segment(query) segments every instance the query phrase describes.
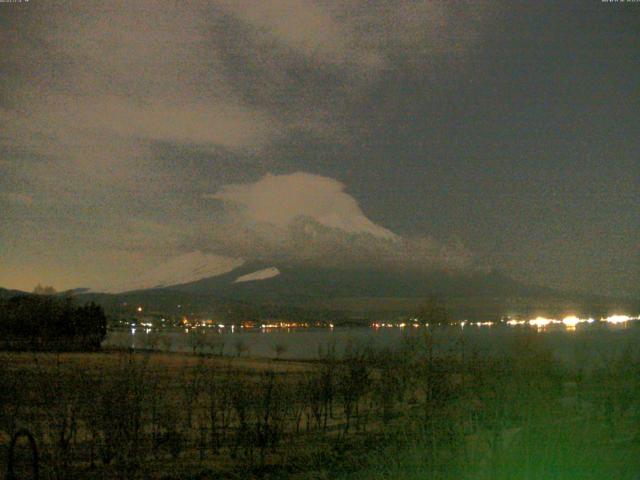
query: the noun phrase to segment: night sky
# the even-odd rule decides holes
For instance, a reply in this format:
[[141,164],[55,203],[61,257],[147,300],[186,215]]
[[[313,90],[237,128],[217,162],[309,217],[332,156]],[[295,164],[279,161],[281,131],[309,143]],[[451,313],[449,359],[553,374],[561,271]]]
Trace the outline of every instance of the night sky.
[[640,3],[613,3],[597,0],[561,1],[388,2],[307,0],[179,2],[33,1],[0,5],[0,287],[31,290],[39,282],[61,289],[77,287],[116,288],[154,268],[199,259],[228,269],[247,261],[369,265],[391,268],[499,269],[521,280],[570,290],[636,297],[640,290]]

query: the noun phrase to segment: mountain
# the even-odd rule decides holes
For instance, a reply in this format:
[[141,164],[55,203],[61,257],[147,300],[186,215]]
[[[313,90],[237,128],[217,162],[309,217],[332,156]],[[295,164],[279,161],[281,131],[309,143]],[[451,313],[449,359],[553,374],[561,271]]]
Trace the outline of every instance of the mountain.
[[13,297],[19,295],[25,295],[28,293],[23,291],[11,289],[7,289],[3,288],[0,287],[0,299],[4,299]]
[[[175,277],[165,276],[166,281],[196,278],[176,285],[166,284],[114,294],[77,289],[71,292],[79,302],[95,301],[113,313],[128,311],[141,304],[146,312],[178,315],[192,313],[207,315],[223,319],[271,318],[276,317],[305,319],[366,318],[390,318],[415,312],[428,296],[435,295],[444,301],[455,319],[494,320],[506,315],[555,315],[576,314],[596,317],[619,313],[637,314],[640,309],[640,301],[569,292],[519,282],[501,272],[467,271],[385,271],[368,268],[326,268],[307,266],[290,266],[251,262],[232,268],[227,264],[221,273],[198,279],[198,275],[219,271],[220,262],[207,263],[209,258],[191,256],[178,265],[196,266],[195,270],[183,269]],[[0,288],[0,298],[7,298],[24,292]],[[212,270],[201,268],[203,260]]]
[[381,315],[396,316],[416,311],[427,297],[434,295],[443,300],[456,318],[486,320],[508,315],[560,315],[565,314],[606,315],[615,311],[635,313],[639,310],[638,302],[601,296],[562,291],[541,286],[526,284],[498,271],[464,270],[433,270],[407,269],[385,270],[368,267],[327,267],[250,262],[195,251],[174,258],[149,270],[126,285],[112,286],[99,291],[75,292],[78,298],[103,304],[107,308],[139,304],[167,313],[194,312],[241,316],[267,316],[295,312],[298,316],[303,312],[339,312],[351,317],[369,318]]
[[582,313],[592,315],[605,315],[616,309],[623,311],[638,311],[638,303],[628,300],[569,292],[519,282],[500,272],[466,271],[385,271],[363,268],[340,269],[305,266],[277,266],[258,263],[248,263],[222,274],[156,290],[156,294],[190,297],[207,298],[260,306],[280,306],[318,312],[335,311],[358,317],[370,317],[382,314],[397,315],[415,311],[427,297],[434,295],[442,299],[457,318],[482,319],[494,319],[506,315]]
[[166,262],[160,264],[145,272],[139,277],[133,279],[127,283],[109,285],[91,290],[97,292],[116,293],[139,290],[159,288],[196,281],[200,279],[219,275],[231,271],[243,264],[243,260],[205,253],[198,251],[194,251],[171,258]]
[[238,283],[256,281],[269,279],[280,275],[279,269],[275,267],[271,267],[263,269],[251,273],[239,276],[233,283]]
[[313,267],[267,266],[255,264],[249,264],[220,275],[169,287],[172,290],[191,293],[208,294],[214,293],[219,295],[247,300],[252,299],[278,299],[282,300],[351,297],[423,297],[430,294],[446,296],[453,295],[490,295],[521,292],[533,293],[551,290],[539,287],[526,287],[499,273],[453,273],[441,271],[428,272],[410,271],[384,271],[372,269],[344,269]]

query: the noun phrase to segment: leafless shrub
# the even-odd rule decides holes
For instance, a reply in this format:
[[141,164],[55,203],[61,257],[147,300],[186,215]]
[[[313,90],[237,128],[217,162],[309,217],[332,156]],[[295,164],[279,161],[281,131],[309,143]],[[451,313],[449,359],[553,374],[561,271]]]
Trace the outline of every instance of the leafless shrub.
[[280,359],[281,355],[285,353],[288,349],[287,345],[286,345],[282,343],[276,343],[272,345],[272,349],[275,354],[276,358],[276,359]]
[[210,436],[210,446],[213,452],[217,453],[224,443],[226,439],[227,433],[231,419],[232,410],[233,406],[232,401],[232,391],[230,383],[230,375],[228,369],[221,373],[215,369],[210,369],[205,379],[206,385],[205,384],[206,404],[209,414]]
[[217,333],[207,333],[204,340],[205,346],[208,350],[210,354],[219,356],[223,356],[225,344],[225,340],[221,334]]
[[230,398],[236,425],[234,438],[232,448],[232,455],[236,456],[240,448],[244,449],[244,453],[252,457],[253,453],[253,445],[251,441],[251,416],[252,410],[251,402],[256,400],[252,390],[252,386],[249,381],[245,376],[235,375],[229,378]]
[[184,411],[186,412],[187,426],[190,429],[193,425],[193,413],[198,402],[199,397],[203,392],[203,384],[206,373],[206,368],[201,360],[193,369],[188,367],[183,370],[182,383],[181,383],[184,405]]
[[98,447],[102,461],[106,466],[115,460],[116,472],[122,478],[131,478],[138,469],[142,455],[143,441],[143,412],[146,404],[147,382],[147,364],[135,358],[135,355],[127,355],[122,359],[120,364],[115,370],[103,375],[100,379],[96,393],[95,407],[89,420],[94,424],[98,442]]
[[367,352],[354,345],[350,345],[345,353],[345,357],[338,370],[337,385],[338,397],[340,398],[345,419],[343,432],[346,436],[350,427],[352,418],[359,415],[359,404],[360,400],[367,392],[370,384],[370,380],[369,376],[370,372],[367,363]]
[[192,329],[188,334],[187,339],[187,343],[191,350],[192,354],[197,354],[201,353],[206,345],[205,334],[201,331],[196,329]]
[[161,336],[160,341],[160,345],[163,351],[168,352],[170,352],[172,348],[173,340],[171,336],[167,334]]
[[288,407],[290,399],[286,397],[286,391],[282,380],[272,371],[267,371],[261,375],[258,383],[256,387],[257,392],[256,401],[251,404],[254,409],[253,418],[255,419],[254,432],[254,441],[256,446],[259,450],[261,464],[264,464],[266,451],[271,447],[275,447],[280,440],[284,432],[287,416],[289,409]]
[[160,344],[161,338],[157,331],[151,331],[144,334],[143,340],[143,346],[145,350],[152,351],[157,350]]
[[0,385],[9,385],[15,390],[0,392],[4,428],[13,428],[9,416],[16,411],[15,425],[27,425],[39,443],[47,478],[77,478],[78,465],[102,466],[90,475],[125,478],[142,477],[154,462],[171,461],[184,466],[198,458],[205,469],[209,454],[230,455],[233,464],[263,472],[277,464],[304,457],[306,448],[315,449],[338,464],[350,463],[349,452],[362,441],[384,438],[398,445],[415,444],[422,472],[438,479],[444,465],[452,471],[469,447],[468,437],[481,446],[488,472],[498,474],[510,434],[526,440],[548,416],[546,404],[563,411],[559,401],[569,377],[576,399],[571,405],[571,415],[591,418],[599,430],[612,436],[640,410],[638,361],[623,357],[616,363],[569,376],[534,338],[520,338],[506,354],[461,357],[456,353],[434,353],[431,334],[409,337],[398,349],[374,350],[353,342],[339,358],[331,345],[321,350],[321,358],[297,372],[231,370],[232,358],[222,367],[219,359],[185,357],[181,367],[160,360],[160,355],[121,354],[118,365],[109,364],[91,373],[68,369],[63,361],[24,368],[19,382],[14,372],[0,370]]
[[249,349],[249,347],[246,343],[243,338],[237,338],[234,343],[234,347],[236,352],[236,356],[238,357],[242,356],[243,353],[248,353]]
[[21,411],[25,405],[23,398],[23,390],[19,386],[25,386],[25,379],[9,371],[1,361],[0,364],[0,430],[7,432],[9,435],[13,435],[18,429],[18,420],[21,416]]

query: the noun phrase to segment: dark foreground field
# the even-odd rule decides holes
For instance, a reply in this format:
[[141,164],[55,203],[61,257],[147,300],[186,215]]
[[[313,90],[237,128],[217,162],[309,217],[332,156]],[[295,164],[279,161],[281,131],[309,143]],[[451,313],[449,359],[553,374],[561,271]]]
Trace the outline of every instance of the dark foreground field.
[[[513,342],[508,354],[491,358],[460,349],[450,355],[433,357],[428,335],[410,338],[396,351],[371,351],[355,344],[339,362],[329,346],[316,362],[305,363],[153,353],[112,352],[84,354],[0,353],[0,468],[7,470],[10,435],[23,428],[32,433],[37,443],[40,479],[144,478],[155,479],[281,478],[316,479],[640,479],[640,361],[630,354],[571,370],[565,369],[537,344],[536,335],[524,334]],[[24,438],[14,449],[14,469],[18,478],[31,478],[32,460]]]

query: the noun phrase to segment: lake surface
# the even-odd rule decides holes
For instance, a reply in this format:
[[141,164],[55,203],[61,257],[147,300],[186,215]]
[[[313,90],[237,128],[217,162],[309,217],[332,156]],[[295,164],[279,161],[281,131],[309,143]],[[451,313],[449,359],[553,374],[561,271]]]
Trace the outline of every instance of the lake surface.
[[[439,352],[459,352],[464,348],[468,354],[486,355],[517,352],[517,346],[525,337],[549,349],[558,359],[571,366],[603,364],[624,353],[640,356],[640,321],[635,321],[620,325],[612,325],[600,323],[578,325],[575,329],[553,326],[543,329],[537,329],[528,325],[516,326],[501,325],[490,327],[467,326],[462,329],[459,325],[434,329],[433,336],[434,351]],[[217,352],[224,343],[222,351],[226,355],[236,355],[240,348],[242,355],[270,358],[276,357],[276,346],[281,346],[280,359],[318,359],[320,351],[332,346],[339,357],[349,345],[367,346],[373,348],[398,348],[407,337],[426,335],[424,327],[393,328],[335,327],[337,328],[253,330],[235,329],[233,333],[229,329],[215,330],[204,334],[207,343]],[[134,331],[128,330],[110,331],[105,342],[105,346],[141,349],[150,347],[151,336],[155,335],[159,341],[155,348],[186,352],[191,350],[190,334],[180,331],[149,333],[142,329]]]

